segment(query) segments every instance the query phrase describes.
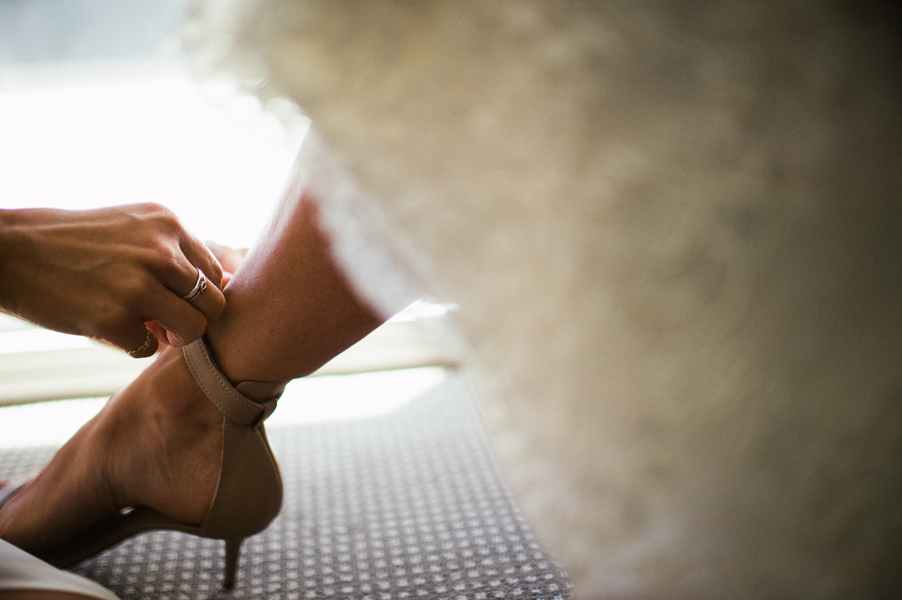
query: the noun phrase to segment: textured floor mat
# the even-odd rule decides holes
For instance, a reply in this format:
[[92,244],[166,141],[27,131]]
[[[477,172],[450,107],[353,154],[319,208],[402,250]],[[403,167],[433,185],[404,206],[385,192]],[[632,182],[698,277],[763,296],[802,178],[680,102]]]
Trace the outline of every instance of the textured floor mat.
[[[464,377],[457,374],[391,414],[357,420],[271,427],[268,434],[283,471],[286,498],[280,515],[266,531],[244,542],[237,587],[229,593],[220,587],[224,552],[223,543],[172,532],[151,532],[136,537],[73,569],[113,590],[124,600],[222,598],[249,599],[354,599],[379,600],[414,598],[461,600],[507,599],[564,600],[571,591],[566,577],[541,550],[498,479],[473,402],[472,391]],[[31,472],[49,458],[52,448],[0,454],[3,471]]]

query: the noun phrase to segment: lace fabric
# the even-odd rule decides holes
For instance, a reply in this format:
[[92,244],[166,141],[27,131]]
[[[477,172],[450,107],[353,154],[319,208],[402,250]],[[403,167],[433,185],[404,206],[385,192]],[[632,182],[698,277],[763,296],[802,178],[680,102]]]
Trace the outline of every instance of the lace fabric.
[[12,591],[39,590],[51,592],[64,592],[101,600],[118,600],[118,596],[96,583],[78,575],[57,569],[0,539],[0,593],[4,590]]
[[350,175],[340,167],[335,157],[331,156],[316,131],[312,129],[306,135],[291,174],[291,184],[310,191],[312,197],[317,199],[320,224],[326,231],[330,240],[333,256],[341,266],[358,293],[386,318],[398,312],[424,295],[424,286],[416,282],[416,269],[410,265],[415,261],[415,253],[399,249],[402,242]]
[[[592,2],[541,0],[334,3],[327,0],[209,0],[187,22],[188,47],[201,72],[225,72],[264,101],[288,97],[309,115],[331,158],[308,145],[296,171],[318,188],[337,257],[362,293],[385,312],[423,291],[460,305],[454,318],[486,395],[485,412],[505,475],[536,530],[567,568],[582,596],[680,597],[804,596],[841,597],[859,589],[902,590],[892,559],[902,510],[881,500],[902,494],[902,471],[882,458],[902,453],[902,434],[884,429],[898,411],[899,315],[899,279],[866,257],[901,265],[897,203],[902,159],[894,132],[900,130],[899,71],[890,67],[888,38],[838,8],[737,0],[713,4]],[[849,448],[846,402],[855,389],[856,429],[875,443]],[[861,488],[862,480],[881,481],[883,492]]]

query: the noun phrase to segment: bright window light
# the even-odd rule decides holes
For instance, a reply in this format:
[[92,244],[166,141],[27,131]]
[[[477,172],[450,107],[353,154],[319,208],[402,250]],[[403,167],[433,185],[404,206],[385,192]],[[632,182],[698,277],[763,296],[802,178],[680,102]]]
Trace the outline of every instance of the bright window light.
[[8,208],[26,207],[89,208],[141,202],[158,202],[172,209],[202,239],[211,239],[225,245],[248,247],[256,240],[278,198],[304,133],[302,126],[289,131],[251,99],[233,97],[216,107],[182,67],[176,63],[127,68],[77,67],[59,69],[24,78],[0,76],[0,206]]
[[[446,379],[447,371],[439,366],[349,375],[315,377],[296,380],[290,383],[275,412],[267,422],[267,428],[273,430],[282,427],[308,423],[366,418],[390,413],[406,405]],[[85,423],[96,415],[106,402],[106,397],[89,399],[65,400],[0,408],[0,449],[21,448],[62,445]]]

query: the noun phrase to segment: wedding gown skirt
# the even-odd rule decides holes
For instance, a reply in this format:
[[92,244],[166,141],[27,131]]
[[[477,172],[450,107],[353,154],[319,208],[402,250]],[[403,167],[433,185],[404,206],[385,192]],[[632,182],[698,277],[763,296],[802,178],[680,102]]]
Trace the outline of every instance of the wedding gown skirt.
[[200,72],[228,74],[277,110],[290,98],[311,117],[315,133],[306,142],[294,176],[314,190],[338,260],[362,295],[386,313],[420,292],[453,303],[456,335],[483,388],[486,418],[508,482],[533,526],[574,578],[577,597],[834,597],[902,594],[897,562],[902,521],[902,302],[902,177],[898,56],[890,31],[865,11],[779,2],[657,3],[464,0],[460,2],[209,1],[186,23],[186,43]]

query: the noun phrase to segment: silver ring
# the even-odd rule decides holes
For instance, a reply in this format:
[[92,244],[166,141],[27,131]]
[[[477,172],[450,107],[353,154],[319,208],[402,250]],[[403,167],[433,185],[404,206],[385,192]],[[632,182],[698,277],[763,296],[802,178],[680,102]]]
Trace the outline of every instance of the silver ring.
[[207,282],[203,272],[198,269],[198,279],[191,291],[182,297],[182,299],[188,302],[192,302],[206,290]]

